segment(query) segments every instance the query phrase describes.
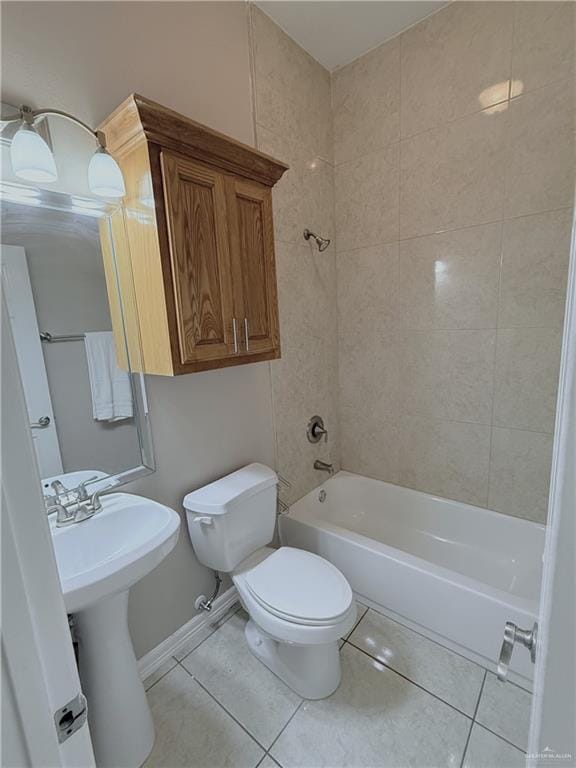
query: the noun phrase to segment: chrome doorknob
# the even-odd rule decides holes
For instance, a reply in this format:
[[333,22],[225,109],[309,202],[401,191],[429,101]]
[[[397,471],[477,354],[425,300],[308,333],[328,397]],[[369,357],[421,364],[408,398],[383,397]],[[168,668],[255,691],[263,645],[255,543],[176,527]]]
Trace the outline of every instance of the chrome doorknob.
[[504,681],[507,679],[510,661],[515,643],[518,642],[530,651],[531,659],[532,663],[535,663],[537,642],[538,624],[534,623],[533,628],[529,630],[522,629],[518,627],[512,622],[505,622],[504,638],[500,653],[497,669],[497,676],[499,680]]

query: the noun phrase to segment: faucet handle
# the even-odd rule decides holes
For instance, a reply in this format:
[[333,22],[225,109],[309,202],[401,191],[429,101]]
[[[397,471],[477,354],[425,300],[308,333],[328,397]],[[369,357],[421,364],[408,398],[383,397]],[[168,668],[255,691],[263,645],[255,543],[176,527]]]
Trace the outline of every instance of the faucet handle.
[[76,513],[67,508],[59,502],[48,508],[47,515],[49,515],[55,512],[56,514],[56,527],[62,527],[68,525],[74,522]]
[[309,420],[307,428],[307,437],[310,443],[317,443],[324,437],[326,443],[328,440],[328,432],[324,425],[324,422],[321,416],[315,415]]
[[86,485],[100,478],[96,475],[95,475],[80,482],[74,490],[75,494],[76,492],[78,502],[85,501],[89,500],[89,496],[86,490]]

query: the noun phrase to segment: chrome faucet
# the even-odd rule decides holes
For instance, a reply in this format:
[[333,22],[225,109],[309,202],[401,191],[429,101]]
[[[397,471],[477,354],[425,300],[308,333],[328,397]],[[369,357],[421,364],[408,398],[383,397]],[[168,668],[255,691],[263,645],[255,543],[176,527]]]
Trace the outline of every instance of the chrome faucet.
[[99,489],[89,495],[86,489],[86,484],[97,479],[97,475],[82,482],[75,489],[68,489],[58,481],[53,481],[52,486],[57,492],[57,496],[45,496],[46,511],[48,516],[56,512],[56,526],[61,527],[81,522],[90,518],[103,507],[99,497],[104,493],[110,491],[114,486]]
[[318,459],[314,461],[314,469],[327,472],[331,475],[333,475],[335,470],[332,463],[326,463]]

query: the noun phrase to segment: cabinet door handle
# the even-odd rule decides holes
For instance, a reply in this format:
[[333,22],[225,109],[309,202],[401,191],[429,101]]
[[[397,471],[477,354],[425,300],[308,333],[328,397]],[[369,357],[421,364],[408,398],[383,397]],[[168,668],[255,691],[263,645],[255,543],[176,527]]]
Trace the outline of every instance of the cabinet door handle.
[[234,353],[238,355],[238,348],[237,329],[236,318],[232,318],[233,331]]
[[248,324],[248,320],[245,316],[244,321],[245,340],[246,348],[247,353],[249,350],[249,341]]

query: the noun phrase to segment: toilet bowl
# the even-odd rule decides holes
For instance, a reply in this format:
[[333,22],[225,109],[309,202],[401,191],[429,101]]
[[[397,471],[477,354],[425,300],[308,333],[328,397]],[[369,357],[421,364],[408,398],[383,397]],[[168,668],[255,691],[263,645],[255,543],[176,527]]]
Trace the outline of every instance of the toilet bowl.
[[241,601],[250,618],[244,632],[251,652],[300,696],[307,699],[322,699],[333,693],[340,683],[339,639],[349,632],[356,620],[357,612],[351,589],[344,576],[331,563],[312,553],[289,547],[276,550],[266,547],[259,550],[241,564],[231,575]]
[[188,494],[184,500],[190,537],[198,560],[209,567],[230,574],[242,604],[250,618],[244,631],[250,652],[304,699],[326,698],[337,689],[340,681],[339,639],[351,630],[356,620],[356,608],[351,588],[342,573],[328,561],[312,553],[290,547],[273,549],[268,546],[273,537],[276,515],[277,474],[262,464],[253,464]]

